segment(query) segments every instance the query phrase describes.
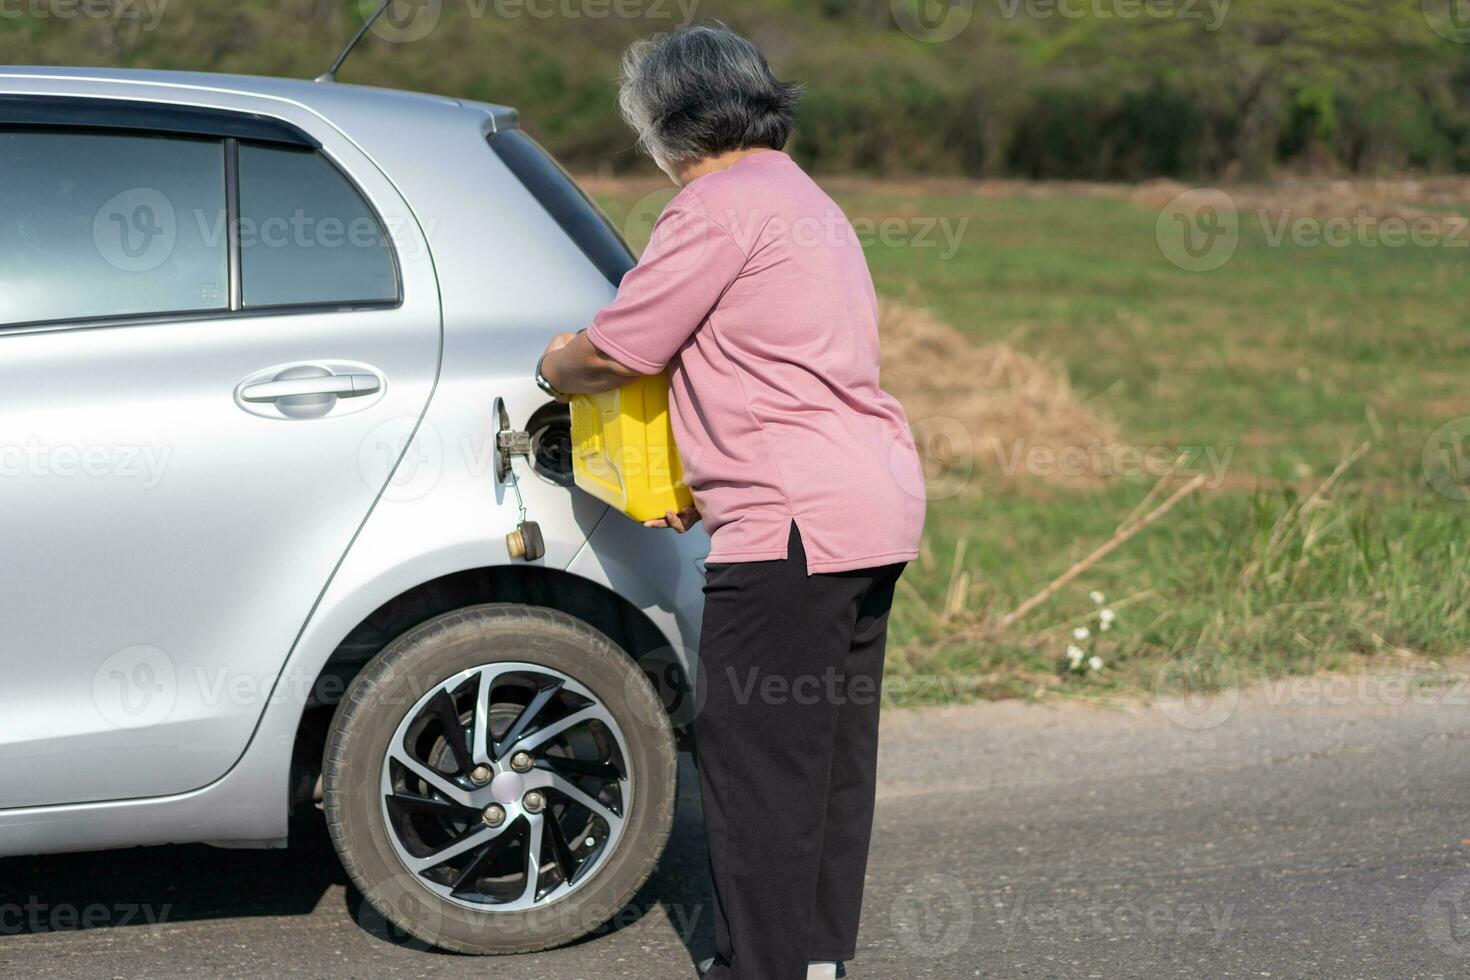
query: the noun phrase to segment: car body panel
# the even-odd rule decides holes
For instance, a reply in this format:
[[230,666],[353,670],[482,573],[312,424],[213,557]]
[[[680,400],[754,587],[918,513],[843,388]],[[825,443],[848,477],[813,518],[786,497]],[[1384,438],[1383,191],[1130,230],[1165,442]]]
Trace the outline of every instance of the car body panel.
[[[1,336],[0,387],[5,393],[0,442],[46,450],[5,485],[0,551],[25,557],[0,569],[7,683],[0,695],[0,807],[149,796],[194,789],[219,777],[239,758],[260,716],[256,687],[269,687],[328,578],[386,483],[393,460],[375,458],[382,433],[422,414],[438,374],[441,324],[437,284],[426,243],[401,196],[357,147],[310,112],[266,100],[201,92],[195,104],[276,115],[314,134],[328,157],[359,186],[397,239],[403,302],[397,307],[42,326]],[[329,363],[355,363],[383,378],[382,392],[361,402],[344,399],[322,418],[268,418],[242,411],[235,398],[241,383],[277,367]],[[2,84],[7,92],[100,95],[109,87],[89,82],[30,82]],[[92,474],[63,465],[62,449],[94,462]],[[38,653],[46,670],[16,669]]]
[[[227,562],[276,570],[247,577],[232,619],[196,623],[189,643],[210,649],[186,666],[206,665],[204,691],[227,692],[222,712],[205,697],[176,702],[197,707],[181,725],[113,731],[102,756],[110,770],[90,800],[9,766],[78,746],[11,734],[13,752],[0,744],[0,772],[25,789],[0,800],[0,855],[191,840],[278,843],[285,833],[292,748],[313,680],[346,635],[378,606],[418,585],[458,571],[510,563],[504,538],[524,513],[542,526],[548,552],[539,561],[616,592],[646,613],[682,662],[698,639],[700,559],[707,550],[706,536],[650,532],[588,497],[535,476],[523,459],[515,464],[519,491],[494,479],[492,401],[503,397],[514,425],[522,425],[546,400],[528,376],[549,335],[580,328],[615,292],[484,143],[487,134],[515,122],[513,110],[429,96],[285,80],[66,69],[0,69],[0,91],[138,98],[256,111],[289,120],[323,141],[388,221],[403,267],[405,304],[437,305],[443,322],[442,365],[437,379],[413,378],[399,401],[397,380],[389,376],[384,407],[360,414],[373,424],[355,439],[352,476],[363,493],[381,478],[382,495],[351,518],[350,548],[337,525],[305,540],[251,549],[250,530],[290,493],[247,472],[229,548],[178,569],[182,594],[207,602],[214,594],[204,567]],[[137,607],[130,633],[97,633],[102,652],[67,650],[62,667],[74,711],[95,713],[93,686],[99,661],[129,643],[158,646],[151,623],[168,614],[166,596]],[[148,372],[149,354],[187,343],[188,325],[152,325],[96,331],[114,337],[106,353],[127,359],[131,335],[150,341],[131,351],[130,370]],[[69,595],[78,614],[113,590],[125,564],[115,550],[93,551]],[[328,420],[288,423],[254,418],[231,405],[232,416],[205,457],[241,459],[249,424],[308,427]],[[78,562],[70,534],[47,540],[33,534],[22,543],[28,553],[46,551],[40,567],[53,582]],[[394,356],[390,337],[314,354],[378,365]],[[253,627],[263,600],[306,604],[299,614],[280,614],[247,650],[232,646]],[[211,543],[218,513],[199,500],[168,547],[180,550],[187,529]],[[122,389],[113,378],[90,398],[57,397],[49,404],[64,412],[85,414]],[[93,331],[72,330],[32,336],[71,348]],[[30,647],[49,642],[38,615],[24,633]],[[24,665],[32,692],[44,697],[45,676]],[[249,318],[253,330],[264,320],[278,320],[283,343],[295,317]],[[316,336],[351,326],[322,321],[305,324]],[[142,416],[117,418],[113,437],[132,431]],[[94,535],[109,526],[105,509],[87,517]],[[148,518],[163,521],[171,509],[159,501]],[[137,394],[137,412],[150,412],[149,398]],[[197,688],[196,670],[175,674]],[[0,345],[21,339],[0,331]],[[393,227],[395,197],[402,226]],[[38,585],[30,598],[48,599]]]

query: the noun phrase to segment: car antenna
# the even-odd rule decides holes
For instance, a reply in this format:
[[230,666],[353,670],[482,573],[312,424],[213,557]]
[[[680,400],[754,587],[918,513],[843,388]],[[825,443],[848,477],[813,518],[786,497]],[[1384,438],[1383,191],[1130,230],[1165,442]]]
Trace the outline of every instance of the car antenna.
[[374,13],[368,17],[363,25],[354,35],[335,60],[329,69],[314,80],[320,83],[332,83],[337,81],[337,74],[356,46],[376,21],[389,7],[393,0],[383,0]]

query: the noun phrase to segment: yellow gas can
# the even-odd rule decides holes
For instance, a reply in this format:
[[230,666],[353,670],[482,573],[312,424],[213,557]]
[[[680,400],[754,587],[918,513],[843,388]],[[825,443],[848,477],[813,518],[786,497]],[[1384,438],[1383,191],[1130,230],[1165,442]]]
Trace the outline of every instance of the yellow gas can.
[[692,494],[683,482],[682,470],[670,423],[667,374],[659,374],[638,379],[629,385],[603,393],[570,397],[574,481],[579,488],[640,521],[664,517],[667,510],[679,511],[694,504]]

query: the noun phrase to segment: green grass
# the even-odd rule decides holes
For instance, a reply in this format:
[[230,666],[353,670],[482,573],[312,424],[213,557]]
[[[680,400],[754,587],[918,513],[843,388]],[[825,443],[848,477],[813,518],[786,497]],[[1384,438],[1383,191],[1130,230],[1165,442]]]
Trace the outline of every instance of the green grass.
[[[923,682],[940,675],[950,678],[950,690],[895,690],[896,700],[935,700],[939,696],[1023,696],[1056,689],[1102,693],[1153,688],[1165,663],[1206,653],[1225,655],[1242,678],[1343,669],[1367,657],[1450,656],[1470,648],[1470,521],[1465,505],[1419,494],[1389,500],[1347,489],[1335,500],[1316,508],[1266,565],[1251,570],[1289,504],[1288,493],[1217,492],[1190,500],[1083,576],[1004,635],[989,636],[984,625],[1048,582],[1103,539],[1139,497],[1142,488],[1121,486],[1095,494],[1046,498],[1013,493],[961,497],[931,507],[925,554],[905,578],[914,588],[898,606],[894,626],[893,676]],[[1103,658],[1104,669],[1081,677],[1063,672],[1064,652],[1077,625],[1093,634],[1079,645]],[[973,583],[962,609],[944,616],[955,551],[964,541],[963,564]],[[1117,616],[1110,631],[1100,632],[1091,590],[1102,592]]]
[[[1149,690],[1180,661],[1222,657],[1233,679],[1347,668],[1374,656],[1417,660],[1460,655],[1470,649],[1470,503],[1435,493],[1422,472],[1426,438],[1445,421],[1470,415],[1470,336],[1463,323],[1470,248],[1272,246],[1254,216],[1243,217],[1240,247],[1222,269],[1194,274],[1170,265],[1155,242],[1156,212],[1115,199],[1075,195],[1001,197],[908,187],[836,195],[851,216],[967,221],[960,249],[945,260],[942,247],[871,244],[868,258],[880,293],[926,306],[978,341],[1001,339],[1064,366],[1082,397],[1118,421],[1124,442],[1137,446],[1207,446],[1231,465],[1227,482],[1187,501],[1002,634],[990,624],[1105,540],[1148,489],[1151,480],[1117,477],[1089,491],[975,476],[958,495],[931,502],[923,558],[910,571],[894,614],[889,697],[902,703],[984,696],[1092,694]],[[1064,669],[1071,628],[1085,623],[1093,633],[1082,645],[1105,661],[1102,670],[1076,673]],[[1354,447],[1372,444],[1326,499],[1297,514],[1301,503]],[[1117,620],[1107,633],[1097,631],[1094,589],[1116,605]],[[615,218],[625,213],[635,194],[603,201]]]

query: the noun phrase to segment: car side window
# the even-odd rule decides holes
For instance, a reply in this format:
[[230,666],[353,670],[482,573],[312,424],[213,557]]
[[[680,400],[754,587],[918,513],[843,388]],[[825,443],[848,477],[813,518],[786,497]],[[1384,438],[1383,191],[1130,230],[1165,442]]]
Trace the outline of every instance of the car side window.
[[341,305],[394,302],[400,297],[396,266],[386,234],[373,211],[347,179],[319,153],[310,150],[243,144],[239,145],[239,195],[242,298],[245,309],[303,305]]
[[228,237],[226,233],[226,168],[223,144],[219,140],[14,129],[0,132],[0,325],[147,314],[222,311],[229,306]]

